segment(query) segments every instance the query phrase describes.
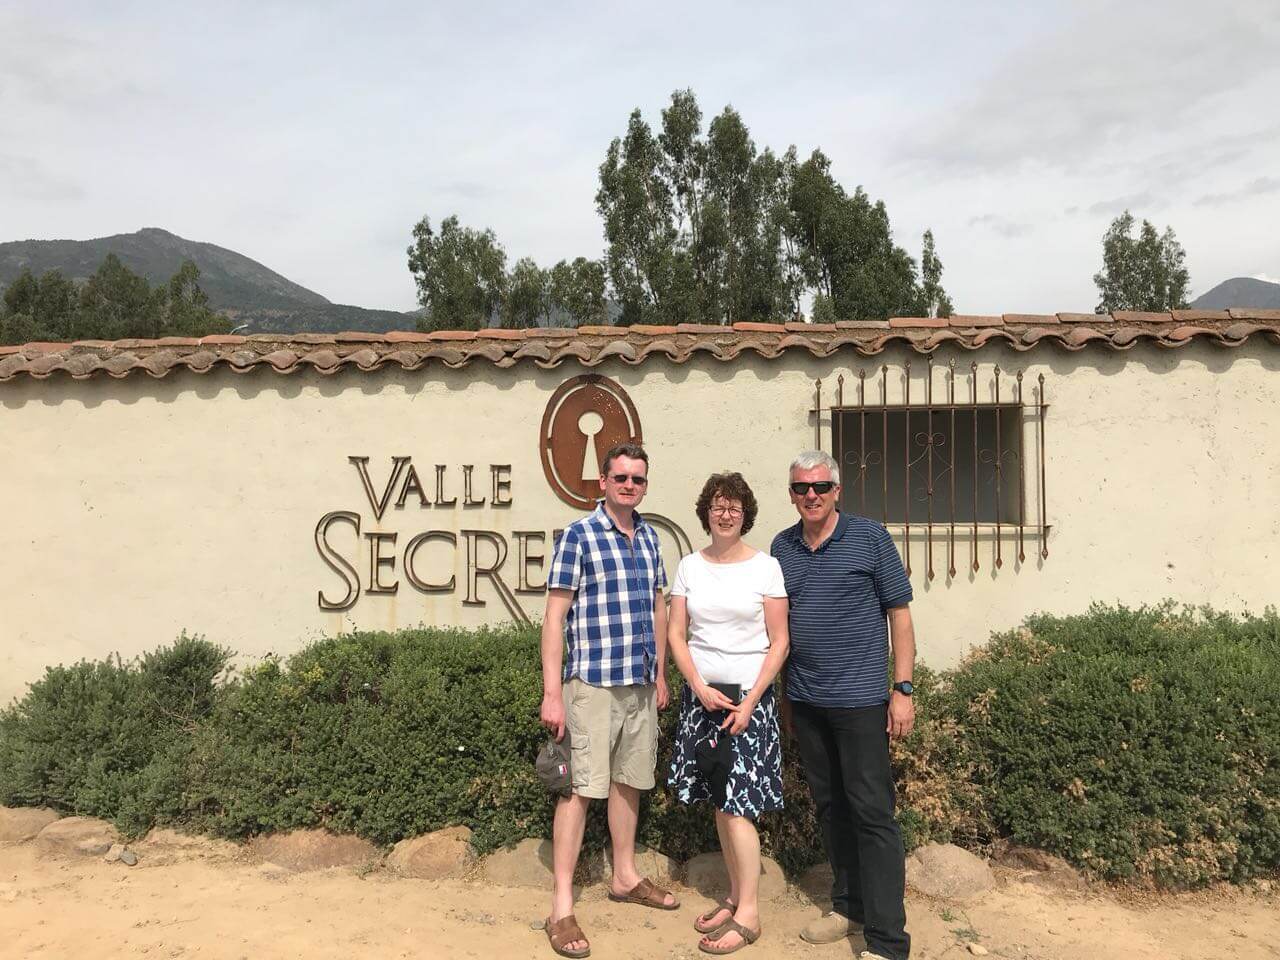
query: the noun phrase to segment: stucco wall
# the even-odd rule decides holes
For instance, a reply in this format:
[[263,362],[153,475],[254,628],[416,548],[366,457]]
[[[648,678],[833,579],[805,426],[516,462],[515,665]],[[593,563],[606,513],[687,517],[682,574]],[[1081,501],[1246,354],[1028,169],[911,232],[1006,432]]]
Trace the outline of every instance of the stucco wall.
[[[669,517],[702,543],[692,501],[708,472],[741,468],[763,504],[751,541],[764,548],[775,531],[795,519],[784,490],[788,459],[814,443],[813,380],[824,377],[824,403],[830,400],[834,375],[890,364],[891,402],[900,399],[902,361],[912,360],[913,397],[922,398],[924,358],[893,350],[869,360],[848,352],[823,360],[795,351],[773,360],[745,356],[727,365],[709,358],[541,370],[525,363],[505,370],[480,362],[456,372],[434,363],[421,370],[338,375],[217,372],[85,381],[16,379],[0,386],[0,431],[7,455],[0,482],[5,548],[0,554],[0,702],[19,694],[48,664],[149,650],[186,628],[252,657],[292,651],[309,638],[340,630],[434,623],[474,624],[511,618],[489,581],[477,584],[479,605],[465,605],[465,529],[497,531],[513,548],[502,575],[516,587],[515,531],[552,531],[577,517],[547,486],[539,459],[538,432],[544,406],[558,384],[582,372],[602,373],[623,385],[636,405],[653,460],[647,508]],[[934,354],[939,388],[947,360],[1026,371],[1029,386],[1044,372],[1051,406],[1046,425],[1049,558],[1028,538],[1026,564],[1015,563],[1016,539],[1004,538],[1004,568],[995,570],[993,541],[983,536],[978,573],[968,571],[969,536],[959,537],[957,577],[947,578],[945,535],[935,548],[936,580],[926,580],[922,540],[913,537],[914,606],[922,659],[943,666],[1032,611],[1080,612],[1092,601],[1154,602],[1166,597],[1239,610],[1277,602],[1274,573],[1280,529],[1280,445],[1275,444],[1280,394],[1280,350],[1257,341],[1234,350],[1198,344],[1180,349],[985,351]],[[363,595],[345,612],[320,611],[316,595],[342,598],[345,583],[321,560],[314,537],[318,520],[337,509],[360,514],[361,532],[396,531],[395,565],[382,567],[382,581],[400,583],[397,595]],[[455,507],[389,506],[379,524],[349,456],[368,456],[372,485],[380,494],[395,456],[411,456],[433,498],[435,464],[446,464],[447,494],[461,499]],[[425,595],[405,581],[401,553],[411,536],[433,528],[459,534],[456,553],[439,540],[423,548],[419,563],[425,579],[459,578],[456,592]],[[466,507],[461,504],[463,464],[474,464],[474,497],[491,497],[490,464],[511,464],[510,507]],[[328,538],[370,584],[369,543],[339,522]],[[1039,520],[1032,459],[1028,472],[1028,512]],[[519,602],[536,620],[543,598],[528,593]],[[541,584],[546,568],[533,565],[529,579]]]

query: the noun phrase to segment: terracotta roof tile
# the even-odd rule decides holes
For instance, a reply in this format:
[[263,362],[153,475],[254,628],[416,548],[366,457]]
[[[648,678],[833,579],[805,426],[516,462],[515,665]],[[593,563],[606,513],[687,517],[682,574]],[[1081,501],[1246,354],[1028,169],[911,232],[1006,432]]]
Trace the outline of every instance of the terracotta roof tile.
[[1112,315],[1116,323],[1169,323],[1170,313],[1164,312],[1158,313],[1134,311],[1116,311]]
[[1188,340],[1199,335],[1212,334],[1214,331],[1201,326],[1189,325],[1182,325],[1164,334],[1167,339],[1173,341],[1183,341]]
[[1061,322],[1058,315],[1003,314],[1001,318],[997,318],[1007,325],[1015,325],[1022,324],[1039,327],[1049,324],[1056,324]]
[[524,339],[524,330],[520,329],[496,328],[490,328],[477,331],[477,336],[482,339],[519,340]]
[[1212,321],[1226,321],[1230,319],[1230,313],[1226,310],[1199,310],[1187,309],[1172,311],[1172,317],[1176,321],[1185,323],[1189,322]]
[[947,327],[949,323],[948,319],[939,317],[929,318],[903,317],[890,317],[888,322],[891,328]]
[[608,327],[556,329],[316,334],[216,335],[202,338],[38,343],[0,347],[0,382],[24,375],[39,379],[64,375],[75,378],[124,377],[139,371],[160,378],[179,368],[199,374],[221,367],[243,374],[262,368],[288,374],[303,367],[332,376],[344,370],[371,371],[387,365],[415,371],[434,361],[455,369],[476,362],[505,367],[527,362],[552,370],[568,360],[590,367],[615,359],[633,365],[655,356],[678,364],[701,352],[728,363],[746,351],[770,360],[792,350],[823,358],[847,349],[871,357],[898,343],[925,355],[950,342],[973,351],[998,340],[1021,352],[1051,344],[1071,350],[1102,347],[1123,351],[1146,339],[1169,349],[1202,340],[1221,346],[1237,346],[1254,338],[1280,347],[1280,311],[1249,310],[1148,313],[968,316],[840,322],[834,325],[809,323]]
[[[1260,325],[1246,321],[1238,321],[1227,326],[1222,332],[1225,337],[1232,340],[1244,340],[1255,333],[1269,329]],[[1276,332],[1273,327],[1272,332]]]

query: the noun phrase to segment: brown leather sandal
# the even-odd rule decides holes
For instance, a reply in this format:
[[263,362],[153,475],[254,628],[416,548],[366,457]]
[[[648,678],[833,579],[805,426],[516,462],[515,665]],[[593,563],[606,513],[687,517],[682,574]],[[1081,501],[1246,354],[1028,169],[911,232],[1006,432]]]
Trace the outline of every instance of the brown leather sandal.
[[644,878],[625,895],[616,894],[610,889],[608,896],[611,901],[622,903],[633,903],[662,910],[670,911],[678,909],[680,905],[678,900],[669,905],[664,902],[670,892],[656,886],[648,878]]
[[[558,921],[553,922],[548,918],[543,925],[551,946],[555,953],[563,957],[579,960],[590,956],[591,951],[588,940],[578,923],[574,915],[570,914]],[[588,946],[584,948],[570,949],[564,945],[575,941],[588,942]]]
[[710,934],[716,931],[723,925],[725,921],[713,923],[714,917],[727,910],[729,914],[728,919],[732,919],[732,915],[736,910],[736,905],[726,897],[718,901],[716,905],[697,917],[693,925],[696,931],[703,934]]
[[710,945],[703,940],[699,942],[699,951],[714,955],[727,955],[753,944],[758,940],[762,932],[762,928],[753,931],[738,923],[734,920],[730,919],[715,931],[707,936],[714,936],[714,942],[718,942],[724,935],[730,932],[737,932],[741,939],[739,943],[730,947],[718,947]]

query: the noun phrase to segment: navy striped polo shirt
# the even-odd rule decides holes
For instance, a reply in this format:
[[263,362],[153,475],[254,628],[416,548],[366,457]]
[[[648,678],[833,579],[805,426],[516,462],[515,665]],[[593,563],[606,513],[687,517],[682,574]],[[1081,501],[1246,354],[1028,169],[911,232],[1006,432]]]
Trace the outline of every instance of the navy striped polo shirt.
[[801,521],[777,534],[770,550],[782,567],[789,601],[790,654],[787,663],[787,696],[793,700],[826,707],[857,708],[883,704],[888,698],[888,638],[886,610],[910,603],[914,593],[890,534],[880,523],[855,515],[840,513],[834,533],[814,552],[804,542]]

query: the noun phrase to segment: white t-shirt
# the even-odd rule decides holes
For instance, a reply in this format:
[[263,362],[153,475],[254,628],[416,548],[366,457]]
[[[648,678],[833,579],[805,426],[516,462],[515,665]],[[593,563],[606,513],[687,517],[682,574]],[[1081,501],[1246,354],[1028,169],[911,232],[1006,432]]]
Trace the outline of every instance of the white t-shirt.
[[704,682],[735,683],[747,689],[755,683],[769,647],[764,616],[764,597],[786,597],[783,574],[777,559],[760,551],[748,559],[733,563],[712,563],[696,551],[680,561],[671,589],[672,595],[685,597],[689,618],[688,645],[695,665]]

